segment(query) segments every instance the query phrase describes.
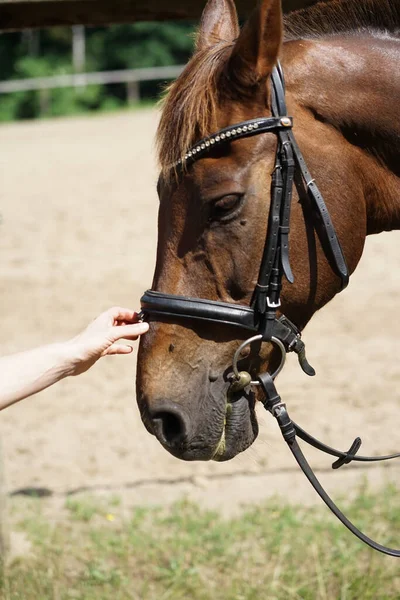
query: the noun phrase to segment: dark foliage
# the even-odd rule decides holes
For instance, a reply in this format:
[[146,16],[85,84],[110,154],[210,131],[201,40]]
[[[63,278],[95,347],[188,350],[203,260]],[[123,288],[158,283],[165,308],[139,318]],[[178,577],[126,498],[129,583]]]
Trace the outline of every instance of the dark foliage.
[[[86,56],[85,71],[100,71],[184,64],[190,57],[193,45],[193,24],[169,22],[167,23],[141,23],[126,25],[116,25],[105,28],[87,28],[85,33],[86,41]],[[65,27],[56,27],[38,31],[26,31],[22,33],[8,33],[0,35],[0,80],[5,80],[48,76],[73,72],[72,55],[72,29]],[[92,85],[85,88],[72,88],[56,89],[40,94],[36,92],[23,92],[0,95],[0,120],[24,119],[37,117],[41,115],[62,115],[102,109],[107,110],[124,106],[127,102],[127,88],[123,83],[105,86]],[[140,97],[144,100],[153,100],[158,97],[162,86],[166,82],[146,82],[140,85]]]

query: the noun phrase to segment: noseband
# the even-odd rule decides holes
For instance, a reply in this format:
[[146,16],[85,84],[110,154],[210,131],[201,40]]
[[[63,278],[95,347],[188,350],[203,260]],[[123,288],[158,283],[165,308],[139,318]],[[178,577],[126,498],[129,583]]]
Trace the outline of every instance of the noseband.
[[[337,458],[332,467],[336,469],[353,461],[372,462],[400,457],[400,454],[378,457],[365,457],[357,455],[362,441],[357,437],[348,452],[339,451],[324,444],[310,435],[290,419],[286,408],[275,388],[274,380],[284,365],[287,352],[296,352],[301,367],[307,375],[314,376],[315,372],[306,359],[304,343],[296,326],[285,315],[277,316],[277,310],[281,305],[280,297],[283,276],[292,284],[294,280],[289,259],[289,239],[291,207],[293,184],[296,176],[296,185],[308,198],[313,211],[320,224],[321,243],[333,270],[341,280],[342,290],[348,285],[349,272],[341,246],[324,200],[314,180],[308,171],[305,161],[293,134],[293,119],[287,116],[283,70],[279,63],[272,73],[271,117],[253,119],[226,128],[202,140],[188,150],[183,160],[178,161],[174,168],[182,169],[207,156],[216,148],[226,146],[234,140],[270,133],[277,135],[277,145],[275,165],[271,181],[271,200],[266,239],[257,284],[254,290],[250,306],[172,295],[150,290],[146,291],[141,299],[142,317],[154,320],[172,319],[185,322],[193,320],[235,327],[249,333],[250,337],[240,345],[234,355],[231,384],[231,392],[239,392],[249,386],[259,386],[264,393],[263,406],[276,418],[283,436],[299,465],[314,488],[333,513],[354,535],[374,549],[392,556],[400,557],[400,550],[391,549],[373,541],[354,526],[341,512],[322,487],[299,447],[296,436],[316,448]],[[239,371],[238,365],[243,349],[254,342],[270,342],[280,350],[281,362],[274,374],[264,373],[253,380],[249,373]]]

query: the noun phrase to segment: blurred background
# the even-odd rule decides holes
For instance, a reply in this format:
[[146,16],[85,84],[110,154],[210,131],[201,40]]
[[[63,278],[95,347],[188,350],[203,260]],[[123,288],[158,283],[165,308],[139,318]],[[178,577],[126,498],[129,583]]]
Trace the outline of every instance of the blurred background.
[[[160,22],[156,23],[140,23],[91,28],[78,25],[71,27],[55,27],[46,29],[26,30],[22,32],[4,33],[0,36],[0,121],[55,116],[63,116],[86,112],[118,110],[140,102],[154,103],[160,95],[160,85],[167,79],[176,77],[180,69],[172,68],[186,63],[192,51],[194,25],[186,22]],[[72,75],[87,73],[79,78]],[[90,86],[90,79],[97,81]]]
[[[2,489],[7,505],[0,518],[9,549],[5,570],[0,575],[1,599],[163,599],[234,600],[307,598],[311,600],[400,598],[398,564],[363,547],[329,515],[295,465],[272,420],[259,409],[260,436],[252,447],[229,463],[183,463],[171,457],[143,427],[135,402],[135,355],[99,361],[85,376],[68,380],[2,413],[0,423],[4,473]],[[142,23],[104,27],[59,27],[0,34],[0,345],[3,354],[71,337],[101,311],[116,303],[138,309],[141,292],[151,286],[157,242],[157,166],[153,144],[160,111],[156,104],[165,85],[176,77],[192,52],[194,25],[183,22]],[[317,379],[306,378],[292,355],[279,380],[279,390],[297,422],[327,443],[346,450],[356,435],[362,435],[364,454],[386,454],[400,450],[399,408],[400,392],[398,295],[400,288],[400,238],[396,232],[370,238],[360,265],[347,290],[316,316],[304,333],[309,359],[317,371]],[[332,473],[328,457],[306,450],[326,488],[372,536],[399,546],[399,465],[351,465]]]

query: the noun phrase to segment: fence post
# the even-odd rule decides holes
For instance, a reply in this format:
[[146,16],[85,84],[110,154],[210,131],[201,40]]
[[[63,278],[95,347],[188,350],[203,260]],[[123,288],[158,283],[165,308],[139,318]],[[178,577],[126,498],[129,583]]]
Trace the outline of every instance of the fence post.
[[74,72],[83,72],[85,68],[86,56],[86,52],[85,27],[81,25],[76,25],[72,27],[72,56],[73,66]]
[[49,113],[50,109],[51,101],[51,94],[49,89],[40,89],[39,92],[39,104],[40,116],[45,116]]
[[136,103],[140,101],[140,91],[139,82],[137,81],[128,81],[127,84],[127,96],[128,104],[131,104]]

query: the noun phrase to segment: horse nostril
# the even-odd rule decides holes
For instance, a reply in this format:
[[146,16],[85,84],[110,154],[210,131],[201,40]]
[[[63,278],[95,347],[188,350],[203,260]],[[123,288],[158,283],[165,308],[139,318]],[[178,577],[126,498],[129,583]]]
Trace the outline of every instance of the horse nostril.
[[175,447],[181,444],[187,438],[187,428],[184,420],[181,415],[175,412],[165,411],[157,411],[152,416],[152,420],[155,434],[158,439],[164,444],[171,447]]

